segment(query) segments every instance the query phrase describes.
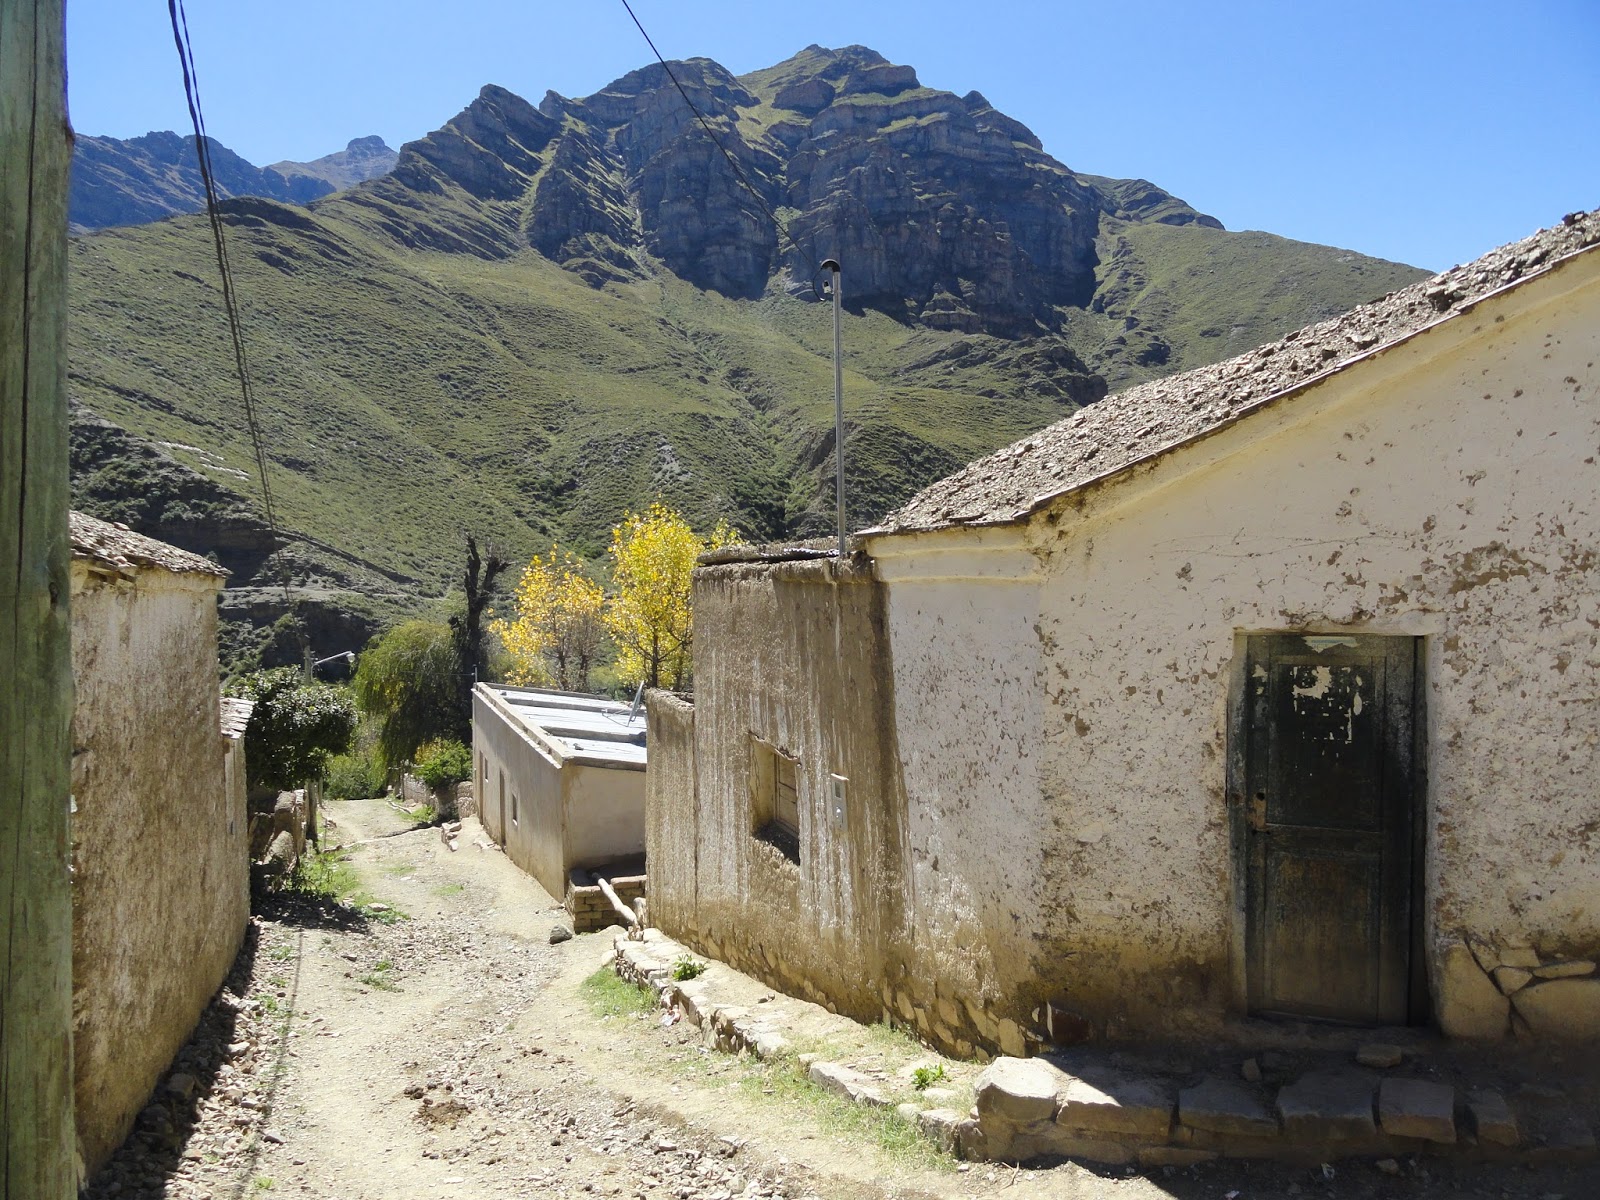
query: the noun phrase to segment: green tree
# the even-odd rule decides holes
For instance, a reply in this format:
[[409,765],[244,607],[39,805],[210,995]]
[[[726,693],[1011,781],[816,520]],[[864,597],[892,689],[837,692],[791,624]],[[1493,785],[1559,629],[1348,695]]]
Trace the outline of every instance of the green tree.
[[398,767],[411,760],[423,743],[442,738],[466,743],[471,741],[470,711],[462,706],[458,687],[462,673],[461,640],[451,626],[443,622],[415,619],[394,626],[374,640],[359,657],[352,685],[360,708],[378,722],[376,752],[386,767]]
[[254,703],[245,738],[246,761],[252,786],[287,790],[324,775],[330,755],[342,753],[349,747],[357,719],[355,704],[345,689],[322,683],[304,681],[299,669],[284,667],[243,676],[229,685],[228,694]]

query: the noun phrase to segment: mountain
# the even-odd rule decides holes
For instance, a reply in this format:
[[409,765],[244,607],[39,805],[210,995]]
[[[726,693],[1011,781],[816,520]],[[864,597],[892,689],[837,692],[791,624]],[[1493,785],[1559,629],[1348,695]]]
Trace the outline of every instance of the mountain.
[[398,156],[378,135],[352,139],[345,149],[308,162],[283,161],[271,164],[268,168],[291,180],[302,178],[320,180],[328,184],[331,191],[340,191],[387,173],[395,166]]
[[[129,140],[81,135],[76,138],[71,175],[68,219],[77,231],[144,223],[179,214],[203,211],[204,193],[193,135],[181,136],[172,132],[153,132]],[[259,169],[211,137],[208,141],[216,186],[224,197],[257,196],[299,205],[381,174],[392,166],[396,155],[378,137],[352,140],[345,150],[308,163],[282,163]]]
[[[1153,184],[1078,174],[1048,155],[1031,132],[982,98],[922,88],[913,72],[863,48],[811,48],[780,65],[738,77],[705,58],[672,65],[717,140],[713,141],[660,65],[631,73],[585,99],[547,94],[538,106],[493,85],[437,131],[402,148],[393,172],[299,208],[255,197],[224,204],[279,519],[294,532],[287,574],[317,604],[367,611],[449,585],[466,528],[523,558],[554,539],[592,556],[622,511],[661,495],[703,524],[726,515],[755,538],[807,536],[832,528],[831,313],[812,293],[815,261],[836,256],[844,265],[848,497],[852,523],[870,522],[932,480],[1126,384],[1217,360],[1423,277],[1415,268],[1260,233],[1234,233]],[[71,390],[100,466],[79,477],[79,502],[96,516],[122,502],[135,529],[159,519],[164,538],[204,553],[218,535],[214,515],[183,496],[255,509],[254,461],[245,434],[205,220],[186,217],[75,238],[71,254]],[[240,553],[225,607],[248,598],[258,624],[284,571]],[[154,473],[182,494],[157,517],[132,505],[136,476]]]

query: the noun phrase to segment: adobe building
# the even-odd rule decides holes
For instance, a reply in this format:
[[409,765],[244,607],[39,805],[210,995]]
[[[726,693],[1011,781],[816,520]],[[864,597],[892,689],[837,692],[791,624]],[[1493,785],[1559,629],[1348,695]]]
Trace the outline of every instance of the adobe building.
[[946,1052],[1023,1054],[1091,1039],[1226,1034],[1248,1018],[1322,1019],[1375,1026],[1434,1025],[1453,1038],[1600,1038],[1600,474],[1600,213],[1590,213],[1234,359],[1129,389],[961,470],[855,538],[849,560],[782,548],[709,554],[695,574],[696,701],[651,696],[649,810],[651,919],[670,935],[778,986],[862,1019],[905,1022]]
[[242,736],[249,710],[219,697],[216,600],[226,573],[212,561],[76,512],[70,515],[72,660],[75,689],[72,771],[73,961],[75,1085],[79,1148],[88,1178],[104,1163],[129,1132],[139,1111],[228,973],[243,940],[249,916],[249,868]]
[[644,896],[646,751],[644,714],[623,704],[584,694],[479,682],[473,692],[474,790],[483,827],[509,858],[569,907],[578,933],[603,928],[620,920],[594,879],[603,876],[625,903]]

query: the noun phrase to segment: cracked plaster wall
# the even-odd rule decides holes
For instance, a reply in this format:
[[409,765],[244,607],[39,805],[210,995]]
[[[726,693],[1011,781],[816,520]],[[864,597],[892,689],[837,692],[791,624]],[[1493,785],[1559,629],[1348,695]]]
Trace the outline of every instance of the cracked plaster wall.
[[242,788],[228,788],[220,722],[216,646],[216,596],[221,578],[145,567],[117,577],[92,570],[76,560],[72,568],[72,655],[76,694],[72,727],[75,1089],[80,1151],[90,1173],[105,1161],[126,1135],[141,1107],[231,967],[249,916],[247,824]]
[[1417,635],[1426,638],[1426,936],[1436,997],[1448,1010],[1455,990],[1444,965],[1458,937],[1537,947],[1546,958],[1589,955],[1600,948],[1600,803],[1595,786],[1600,725],[1600,544],[1600,289],[1500,321],[1480,310],[1473,339],[1430,362],[1423,353],[1365,393],[1356,373],[1322,404],[1307,396],[1301,416],[1186,475],[1157,466],[1129,500],[1111,490],[1045,516],[1035,537],[1049,564],[1039,623],[1046,719],[1039,779],[1057,823],[1044,826],[1045,894],[1062,919],[1004,948],[1059,985],[1069,1004],[1110,1029],[1218,1020],[1236,999],[1235,920],[1224,792],[1229,680],[1239,632],[1285,630]]

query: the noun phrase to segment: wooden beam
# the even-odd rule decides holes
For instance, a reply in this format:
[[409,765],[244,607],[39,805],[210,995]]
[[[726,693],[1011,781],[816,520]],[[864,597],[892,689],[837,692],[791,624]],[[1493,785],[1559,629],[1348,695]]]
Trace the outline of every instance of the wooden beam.
[[0,1200],[69,1200],[76,1192],[71,1033],[72,929],[69,851],[70,725],[72,706],[69,601],[68,478],[64,324],[68,170],[72,142],[65,111],[63,0],[0,0],[0,690],[0,1070]]
[[607,880],[597,876],[596,881],[599,887],[615,909],[625,920],[629,926],[636,926],[640,923],[638,915],[625,905]]

